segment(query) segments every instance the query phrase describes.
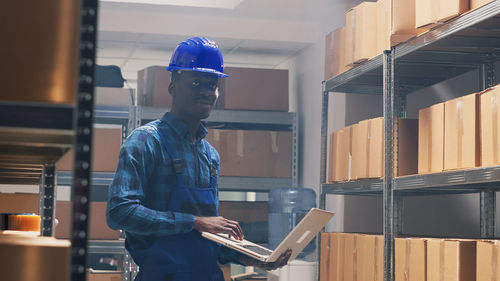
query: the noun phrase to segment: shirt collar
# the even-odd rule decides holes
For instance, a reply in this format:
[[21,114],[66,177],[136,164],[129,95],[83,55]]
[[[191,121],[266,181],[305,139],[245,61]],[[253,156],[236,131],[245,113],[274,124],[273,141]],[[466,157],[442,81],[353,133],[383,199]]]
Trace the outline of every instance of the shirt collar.
[[[160,119],[164,122],[171,126],[178,135],[183,138],[187,138],[187,140],[190,133],[187,126],[183,121],[179,119],[169,112],[168,112],[164,114],[164,116]],[[201,122],[200,125],[197,131],[196,136],[196,140],[198,141],[202,139],[206,136],[208,132],[204,125]]]

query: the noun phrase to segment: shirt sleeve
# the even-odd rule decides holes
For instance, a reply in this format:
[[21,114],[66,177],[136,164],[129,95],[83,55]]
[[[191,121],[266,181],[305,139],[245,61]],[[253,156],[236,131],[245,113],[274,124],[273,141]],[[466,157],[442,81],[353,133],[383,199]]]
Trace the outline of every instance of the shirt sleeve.
[[143,235],[160,236],[184,233],[191,231],[194,223],[194,215],[175,212],[164,212],[151,209],[144,206],[145,194],[144,190],[148,179],[152,172],[151,166],[155,161],[155,152],[161,147],[158,141],[153,137],[152,133],[142,129],[134,131],[126,140],[121,149],[116,173],[108,191],[108,198],[106,214],[107,222],[110,228],[115,229],[121,229],[128,232]]

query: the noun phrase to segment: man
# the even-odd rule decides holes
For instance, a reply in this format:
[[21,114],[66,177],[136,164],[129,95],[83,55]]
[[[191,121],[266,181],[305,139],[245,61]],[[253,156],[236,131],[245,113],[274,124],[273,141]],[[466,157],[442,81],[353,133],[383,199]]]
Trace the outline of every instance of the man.
[[217,99],[216,91],[220,77],[228,77],[223,72],[223,60],[217,45],[209,39],[195,37],[180,43],[174,52],[167,70],[173,72],[169,90],[173,98],[172,109],[160,119],[147,124],[133,131],[122,146],[116,173],[109,190],[107,214],[108,225],[114,229],[123,229],[126,233],[126,248],[140,268],[136,280],[144,281],[169,280],[208,280],[221,281],[223,277],[217,262],[224,263],[232,262],[250,266],[258,266],[268,270],[274,269],[285,265],[292,251],[287,251],[275,263],[263,263],[247,256],[238,253],[201,237],[200,232],[224,233],[241,240],[244,236],[237,222],[218,216],[218,179],[220,159],[216,150],[204,140],[207,131],[200,121],[208,117]]

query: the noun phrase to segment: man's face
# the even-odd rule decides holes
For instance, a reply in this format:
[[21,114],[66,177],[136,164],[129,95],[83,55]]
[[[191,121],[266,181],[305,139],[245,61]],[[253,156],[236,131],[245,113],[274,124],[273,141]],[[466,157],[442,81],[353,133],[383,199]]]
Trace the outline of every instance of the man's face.
[[216,101],[217,97],[216,91],[218,86],[218,76],[213,74],[194,71],[183,71],[182,73],[175,82],[172,89],[175,101],[174,105],[179,112],[186,117],[199,120],[204,119],[208,117]]

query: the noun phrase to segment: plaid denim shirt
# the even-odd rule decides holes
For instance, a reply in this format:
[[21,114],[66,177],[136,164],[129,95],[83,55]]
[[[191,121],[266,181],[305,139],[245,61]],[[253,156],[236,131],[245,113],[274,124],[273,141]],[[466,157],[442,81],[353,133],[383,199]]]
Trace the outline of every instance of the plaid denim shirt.
[[[122,145],[116,172],[108,192],[108,200],[106,216],[108,225],[113,229],[123,229],[126,233],[126,245],[128,249],[144,249],[152,245],[155,238],[163,236],[190,232],[193,228],[194,216],[190,214],[168,211],[168,205],[170,198],[170,193],[176,182],[171,160],[162,143],[159,134],[152,126],[157,127],[176,151],[178,157],[182,158],[184,162],[184,180],[186,186],[203,188],[209,186],[210,176],[210,168],[206,151],[202,141],[207,134],[207,129],[201,124],[197,133],[195,142],[191,143],[189,139],[190,133],[186,125],[170,113],[166,113],[161,120],[157,120],[135,129]],[[238,263],[240,254],[225,247],[221,247],[219,259],[221,263],[233,262]],[[210,145],[212,161],[217,171],[217,180],[216,187],[218,191],[218,179],[220,164],[220,159],[216,150]],[[218,205],[218,194],[216,198]]]

